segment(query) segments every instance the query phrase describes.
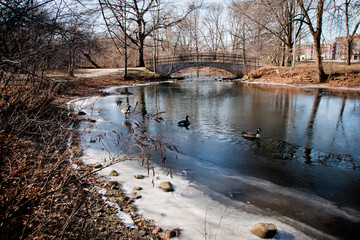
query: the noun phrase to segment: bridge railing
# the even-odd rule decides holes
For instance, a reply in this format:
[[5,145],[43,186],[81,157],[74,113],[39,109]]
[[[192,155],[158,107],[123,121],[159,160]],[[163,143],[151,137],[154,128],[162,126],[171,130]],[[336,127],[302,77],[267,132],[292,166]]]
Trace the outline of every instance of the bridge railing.
[[[162,56],[157,58],[156,61],[157,65],[162,64],[167,64],[181,62],[215,62],[238,63],[243,64],[244,62],[243,56],[238,54],[216,53],[217,54],[211,53],[212,54],[206,53],[200,53],[198,54],[188,54],[172,56],[173,57],[166,56]],[[250,58],[246,58],[245,60],[245,64],[255,64],[257,60]],[[145,60],[146,65],[150,66],[154,65],[154,58]]]

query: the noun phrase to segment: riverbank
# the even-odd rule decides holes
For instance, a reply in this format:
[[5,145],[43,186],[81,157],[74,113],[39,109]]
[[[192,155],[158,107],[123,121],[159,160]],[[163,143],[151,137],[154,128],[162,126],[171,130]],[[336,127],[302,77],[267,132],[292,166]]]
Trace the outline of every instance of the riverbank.
[[359,90],[360,88],[360,65],[359,63],[348,66],[341,63],[324,63],[325,72],[330,76],[325,83],[316,83],[316,71],[315,64],[310,62],[298,62],[295,68],[287,67],[262,67],[258,70],[254,70],[250,72],[242,78],[236,81],[241,81],[257,83],[281,84],[284,85],[307,87],[326,88],[337,88]]
[[[243,77],[238,79],[234,79],[234,81],[245,82],[258,83],[277,84],[301,87],[330,88],[335,88],[353,90],[360,90],[360,63],[353,64],[348,66],[342,63],[331,63],[333,62],[324,63],[325,70],[329,77],[328,81],[324,83],[316,83],[316,67],[314,62],[299,62],[294,69],[290,67],[280,67],[276,66],[266,67],[261,67],[260,69],[251,71]],[[59,96],[68,99],[93,95],[107,95],[101,90],[115,86],[132,86],[146,83],[159,81],[159,76],[145,68],[130,68],[128,71],[128,79],[123,78],[124,71],[121,69],[84,69],[78,70],[73,78],[64,76],[64,72],[54,75],[61,80],[68,80],[66,90]]]
[[81,69],[76,71],[74,77],[66,76],[65,72],[55,72],[50,73],[51,76],[60,81],[64,82],[65,88],[58,94],[57,99],[62,102],[66,102],[76,98],[82,97],[93,96],[95,95],[100,96],[108,95],[103,90],[110,87],[119,86],[132,86],[151,82],[155,82],[159,81],[158,76],[144,68],[130,68],[128,71],[128,77],[125,79],[123,78],[124,72],[122,69]]

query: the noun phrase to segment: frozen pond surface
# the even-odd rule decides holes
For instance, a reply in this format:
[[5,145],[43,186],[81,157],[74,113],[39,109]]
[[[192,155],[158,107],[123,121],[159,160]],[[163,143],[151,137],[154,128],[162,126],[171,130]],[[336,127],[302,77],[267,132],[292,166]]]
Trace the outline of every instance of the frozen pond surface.
[[[85,160],[90,163],[101,162],[107,157],[102,144],[88,142],[93,135],[108,133],[104,140],[109,150],[115,153],[116,147],[111,136],[112,131],[121,132],[126,135],[132,126],[127,124],[121,110],[129,105],[133,107],[138,103],[138,119],[146,119],[147,115],[163,111],[164,122],[150,124],[146,130],[164,141],[175,145],[178,149],[177,159],[168,153],[166,165],[162,165],[156,158],[152,160],[158,164],[154,188],[151,175],[140,182],[133,177],[137,173],[147,174],[147,170],[135,162],[123,162],[102,171],[106,175],[114,167],[121,175],[115,179],[125,182],[123,187],[130,193],[137,184],[145,189],[139,193],[144,197],[136,201],[141,213],[163,227],[184,229],[182,239],[204,239],[205,233],[219,239],[256,239],[249,230],[257,222],[272,222],[278,225],[279,233],[275,239],[358,239],[355,234],[360,226],[360,139],[360,93],[313,89],[281,87],[213,81],[206,79],[129,88],[133,95],[121,95],[120,90],[109,89],[114,95],[77,102],[78,107],[87,112],[87,116],[97,121],[85,136]],[[177,189],[174,193],[162,193],[156,186],[161,180],[171,180]],[[249,130],[255,131],[259,126],[262,130],[260,141],[253,141],[243,138],[241,132]],[[177,127],[176,122],[190,115],[191,124],[188,129]],[[165,176],[170,165],[174,173],[174,179]]]

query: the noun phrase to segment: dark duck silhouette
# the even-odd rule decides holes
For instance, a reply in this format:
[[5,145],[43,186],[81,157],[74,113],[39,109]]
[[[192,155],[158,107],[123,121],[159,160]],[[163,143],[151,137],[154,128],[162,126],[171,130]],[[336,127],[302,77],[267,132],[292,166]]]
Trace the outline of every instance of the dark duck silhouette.
[[185,120],[182,120],[177,123],[178,126],[182,126],[187,127],[190,125],[189,116],[187,115]]
[[256,133],[250,132],[242,132],[244,138],[251,139],[260,139],[260,136],[261,128],[258,128]]

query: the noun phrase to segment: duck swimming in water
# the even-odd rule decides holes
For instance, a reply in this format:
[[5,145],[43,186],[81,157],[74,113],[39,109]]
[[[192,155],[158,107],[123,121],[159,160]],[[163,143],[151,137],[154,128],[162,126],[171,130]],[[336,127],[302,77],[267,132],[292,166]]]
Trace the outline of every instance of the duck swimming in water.
[[187,115],[185,120],[182,120],[177,123],[178,126],[185,126],[186,127],[190,125],[189,116]]
[[250,132],[242,132],[244,138],[251,139],[260,139],[260,136],[261,128],[258,128],[256,133]]

